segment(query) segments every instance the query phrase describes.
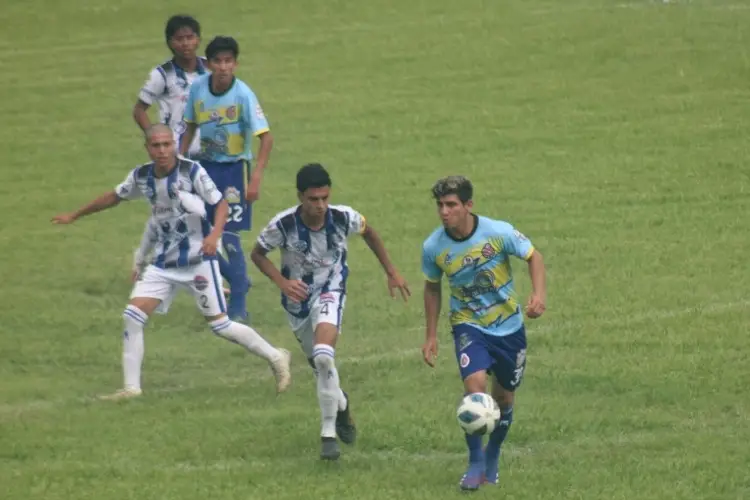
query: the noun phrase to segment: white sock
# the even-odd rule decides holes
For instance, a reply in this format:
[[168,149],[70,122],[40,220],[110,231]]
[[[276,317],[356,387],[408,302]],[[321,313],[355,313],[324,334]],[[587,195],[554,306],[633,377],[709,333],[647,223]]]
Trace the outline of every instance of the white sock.
[[209,323],[214,333],[230,341],[238,344],[244,347],[249,351],[265,359],[270,362],[276,360],[281,356],[281,352],[271,345],[252,328],[243,324],[231,321],[226,317],[222,318]]
[[123,364],[124,386],[127,389],[141,389],[141,370],[144,354],[144,340],[143,329],[149,317],[140,309],[132,305],[128,305],[123,313],[124,324],[123,341]]
[[[330,370],[332,377],[335,381],[335,383],[339,388],[338,411],[344,411],[347,407],[348,402],[345,395],[340,385],[340,380],[337,368],[334,365]],[[313,358],[308,358],[313,367],[313,373],[317,381],[319,371],[315,366]]]
[[335,425],[337,412],[343,399],[343,394],[340,388],[338,374],[335,368],[334,357],[335,351],[333,347],[325,344],[316,344],[313,348],[313,359],[317,372],[317,391],[321,414],[322,425],[321,430],[321,437],[336,437]]

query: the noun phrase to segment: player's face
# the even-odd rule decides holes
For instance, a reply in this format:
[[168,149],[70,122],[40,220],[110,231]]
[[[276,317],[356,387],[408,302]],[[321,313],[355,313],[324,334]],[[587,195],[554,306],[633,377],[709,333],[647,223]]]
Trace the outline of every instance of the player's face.
[[152,135],[148,140],[146,146],[150,157],[157,167],[163,169],[167,169],[172,166],[173,159],[175,158],[175,143],[174,138],[171,132],[159,132]]
[[237,65],[237,62],[232,52],[227,51],[225,52],[220,52],[211,59],[208,64],[214,78],[220,83],[225,85],[230,83],[234,75],[234,71]]
[[465,203],[462,202],[457,195],[452,194],[441,197],[437,201],[438,213],[444,226],[449,229],[454,229],[462,226],[463,222],[470,216],[471,210],[473,204],[471,200]]
[[170,47],[176,55],[184,59],[191,59],[196,57],[196,52],[201,40],[192,29],[188,27],[183,27],[176,31],[174,35],[170,38],[169,43]]
[[302,210],[307,217],[318,219],[323,217],[327,211],[329,201],[330,189],[329,185],[324,187],[314,188],[310,188],[299,194],[299,198],[302,205]]

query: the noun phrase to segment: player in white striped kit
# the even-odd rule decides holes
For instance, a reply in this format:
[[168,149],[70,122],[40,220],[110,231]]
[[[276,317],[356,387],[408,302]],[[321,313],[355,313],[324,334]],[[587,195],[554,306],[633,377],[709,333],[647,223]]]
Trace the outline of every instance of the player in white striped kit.
[[[244,347],[249,351],[267,360],[275,377],[278,393],[286,390],[291,381],[289,352],[272,346],[250,327],[229,320],[226,314],[226,305],[220,286],[218,266],[215,255],[218,241],[227,218],[228,205],[206,172],[199,164],[176,155],[176,144],[170,127],[162,124],[150,126],[146,133],[146,146],[152,161],[133,170],[115,190],[107,192],[75,212],[55,216],[52,221],[59,224],[69,224],[84,216],[116,206],[122,201],[145,197],[150,202],[152,213],[140,254],[145,255],[152,244],[155,250],[154,258],[139,277],[132,290],[130,301],[123,314],[125,324],[123,354],[124,387],[106,399],[117,399],[138,396],[142,393],[141,384],[141,368],[144,351],[143,329],[149,317],[162,303],[167,306],[179,289],[185,289],[193,295],[200,310],[215,334]],[[198,213],[192,213],[180,197],[180,191],[196,194],[207,204],[217,207],[213,226]]]
[[[254,264],[279,287],[282,293],[282,305],[286,311],[290,325],[315,372],[318,398],[321,412],[321,459],[337,460],[340,452],[336,436],[349,445],[356,440],[356,428],[350,414],[349,396],[340,389],[339,376],[334,361],[335,346],[340,330],[346,295],[347,267],[347,238],[353,235],[361,235],[380,262],[388,277],[388,286],[392,296],[398,287],[405,301],[410,294],[407,283],[392,264],[381,239],[360,213],[347,206],[329,204],[331,180],[325,169],[320,164],[308,164],[297,173],[297,190],[301,204],[277,214],[260,234],[251,255]],[[281,271],[268,259],[267,253],[278,247],[281,253]]]

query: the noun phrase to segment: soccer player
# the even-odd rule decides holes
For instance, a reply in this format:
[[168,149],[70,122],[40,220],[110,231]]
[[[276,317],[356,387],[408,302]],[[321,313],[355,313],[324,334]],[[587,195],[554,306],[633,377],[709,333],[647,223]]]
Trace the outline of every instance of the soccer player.
[[[195,299],[199,309],[215,334],[241,346],[268,361],[275,378],[278,393],[286,390],[290,383],[290,352],[272,346],[250,327],[227,319],[224,297],[221,292],[215,255],[217,243],[227,217],[228,204],[200,164],[177,156],[173,134],[168,126],[158,123],[148,128],[146,134],[146,147],[152,161],[136,168],[112,191],[107,192],[76,211],[53,217],[53,223],[70,224],[82,217],[116,206],[123,200],[131,200],[143,197],[149,201],[153,213],[139,254],[146,255],[152,247],[156,248],[156,255],[134,285],[129,302],[123,314],[124,324],[124,342],[123,359],[124,387],[106,399],[128,398],[141,395],[141,368],[144,351],[143,331],[150,315],[164,302],[168,304],[179,289],[186,289]],[[188,211],[180,196],[180,191],[197,194],[214,212],[213,227],[199,214]]]
[[[386,272],[391,297],[395,296],[394,290],[399,289],[405,301],[410,293],[408,286],[392,263],[380,237],[360,213],[347,206],[329,204],[331,180],[326,170],[319,164],[308,164],[299,170],[296,181],[300,204],[277,214],[260,234],[251,255],[253,263],[281,289],[281,304],[286,311],[289,324],[317,377],[317,392],[322,420],[321,433],[321,459],[338,460],[340,451],[336,436],[349,445],[356,439],[356,428],[350,414],[349,396],[341,390],[339,376],[334,361],[335,347],[340,331],[346,295],[346,283],[348,275],[347,256],[347,238],[356,234],[361,235]],[[281,253],[281,270],[277,269],[266,255],[277,247]]]
[[[193,17],[185,15],[175,15],[168,20],[165,29],[166,43],[173,55],[171,59],[152,69],[140,91],[133,109],[133,117],[140,128],[145,132],[151,124],[147,110],[156,103],[159,107],[159,120],[173,130],[175,139],[178,143],[186,128],[183,116],[190,86],[196,78],[208,72],[205,58],[197,56],[197,50],[200,44],[201,25]],[[199,150],[199,139],[197,135],[190,145],[189,154],[196,154]]]
[[[244,321],[247,317],[246,298],[250,285],[239,233],[251,229],[251,203],[257,199],[264,170],[267,165],[273,142],[268,122],[256,96],[248,86],[234,76],[239,50],[238,44],[233,38],[220,36],[213,39],[205,49],[211,73],[196,80],[191,87],[185,112],[187,128],[181,144],[181,152],[185,154],[196,132],[200,130],[200,151],[195,156],[211,177],[229,204],[229,216],[222,238],[222,242],[229,261],[228,268],[221,271],[230,283],[229,317]],[[246,177],[250,170],[252,136],[259,136],[260,146],[255,167],[248,183]]]
[[441,304],[441,278],[446,275],[451,289],[450,316],[456,356],[466,393],[487,393],[488,374],[492,374],[492,394],[502,412],[501,420],[490,435],[485,449],[482,435],[465,435],[470,457],[468,469],[461,480],[460,487],[465,490],[475,490],[484,482],[497,484],[500,448],[506,437],[513,418],[514,393],[521,383],[526,365],[526,336],[522,311],[515,294],[510,259],[512,255],[527,261],[533,290],[526,307],[528,318],[537,318],[544,312],[546,299],[545,268],[541,254],[526,237],[509,223],[475,215],[472,211],[473,186],[466,177],[452,176],[437,181],[432,190],[443,226],[437,229],[423,243],[422,268],[425,275],[424,304],[426,323],[426,339],[423,349],[424,362],[433,367],[437,351],[437,325]]

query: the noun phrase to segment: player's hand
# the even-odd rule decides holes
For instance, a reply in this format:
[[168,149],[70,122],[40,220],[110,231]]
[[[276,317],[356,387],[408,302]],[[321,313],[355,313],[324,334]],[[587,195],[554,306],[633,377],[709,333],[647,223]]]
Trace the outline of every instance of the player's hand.
[[253,176],[250,180],[246,187],[246,191],[245,195],[247,203],[253,203],[259,199],[260,189],[260,178]]
[[545,298],[538,294],[532,294],[529,298],[526,307],[526,313],[528,317],[533,319],[539,317],[546,311]]
[[202,249],[204,255],[212,256],[216,254],[218,243],[218,238],[210,235],[203,240]]
[[67,213],[65,214],[61,214],[57,215],[52,218],[52,222],[55,224],[70,224],[76,221],[75,213]]
[[404,300],[404,301],[408,301],[408,298],[411,294],[406,281],[402,278],[398,272],[394,272],[393,274],[388,276],[388,286],[391,297],[395,299],[395,289],[399,289]]
[[280,288],[283,294],[293,300],[297,302],[303,302],[307,298],[308,292],[308,287],[305,283],[300,280],[285,280],[285,281]]
[[425,342],[422,348],[422,352],[425,363],[431,367],[435,367],[435,360],[438,355],[438,346],[436,338],[428,338]]

